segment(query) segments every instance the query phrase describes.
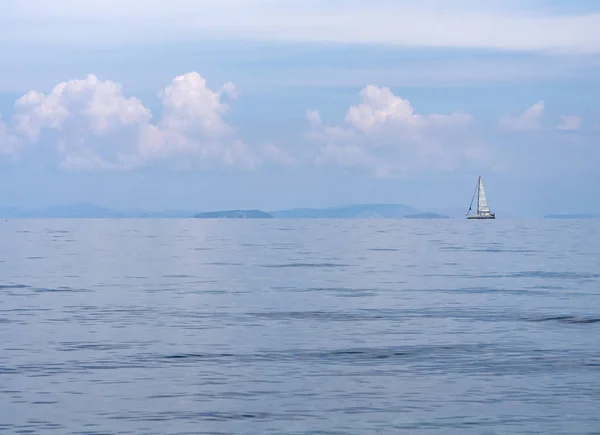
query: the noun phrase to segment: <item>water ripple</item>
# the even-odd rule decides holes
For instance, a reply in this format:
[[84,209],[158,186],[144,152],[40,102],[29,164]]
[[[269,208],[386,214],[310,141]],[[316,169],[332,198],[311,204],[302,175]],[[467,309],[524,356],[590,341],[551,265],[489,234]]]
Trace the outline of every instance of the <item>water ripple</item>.
[[14,220],[0,226],[0,433],[131,434],[364,434],[385,433],[489,435],[515,433],[581,435],[599,431],[600,355],[597,348],[600,319],[600,223],[596,222],[519,221],[499,220],[490,225],[462,220],[224,221],[140,219],[132,220]]

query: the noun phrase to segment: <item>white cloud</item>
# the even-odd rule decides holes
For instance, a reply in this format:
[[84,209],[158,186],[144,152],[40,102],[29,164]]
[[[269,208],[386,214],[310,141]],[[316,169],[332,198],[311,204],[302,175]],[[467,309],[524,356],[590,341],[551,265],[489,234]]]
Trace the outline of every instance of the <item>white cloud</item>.
[[517,116],[512,116],[508,115],[502,116],[499,120],[499,125],[503,128],[510,130],[524,131],[525,130],[537,130],[541,128],[541,120],[543,116],[545,106],[543,101],[539,101],[528,108],[521,114]]
[[373,0],[369,2],[321,0],[220,0],[170,0],[167,5],[163,0],[105,0],[93,3],[73,0],[5,0],[0,26],[0,41],[49,41],[75,43],[142,43],[214,38],[230,38],[288,41],[397,44],[403,46],[481,48],[517,50],[558,50],[566,52],[600,52],[600,12],[560,13],[545,6],[545,2],[536,0],[522,1],[485,2],[478,0],[422,0],[418,2],[407,0]]
[[56,95],[61,92],[61,87],[59,86],[48,95],[35,91],[31,91],[22,97],[18,99],[15,105],[16,114],[14,120],[16,130],[24,134],[32,140],[36,140],[38,137],[42,128],[52,128],[57,129],[61,128],[64,121],[69,115],[68,109],[63,104],[59,95]]
[[229,107],[221,101],[224,95],[234,95],[234,86],[228,82],[220,91],[214,91],[209,88],[204,78],[194,71],[174,78],[169,86],[158,93],[163,107],[162,117],[157,124],[146,124],[140,133],[139,148],[140,155],[146,158],[160,158],[181,154],[194,155],[207,159],[220,158],[223,163],[231,164],[238,159],[233,158],[236,151],[242,155],[248,155],[248,150],[237,142],[223,140],[234,131],[224,120],[223,116]]
[[14,121],[17,130],[33,140],[37,139],[42,129],[47,128],[61,130],[68,119],[79,118],[84,121],[94,134],[102,135],[114,129],[147,121],[151,118],[149,110],[145,108],[141,102],[135,98],[127,98],[123,97],[120,85],[110,81],[101,81],[95,76],[90,74],[84,80],[74,80],[57,84],[50,93],[46,94],[33,90],[16,101]]
[[202,76],[193,72],[175,77],[169,86],[159,92],[162,109],[161,117],[153,122],[151,112],[138,99],[124,96],[120,85],[110,81],[102,81],[92,74],[81,80],[73,80],[56,85],[49,94],[31,91],[16,101],[13,119],[14,130],[34,142],[44,140],[40,137],[45,130],[53,130],[56,150],[62,159],[61,168],[72,170],[128,170],[160,160],[166,160],[176,167],[193,167],[197,164],[202,165],[219,164],[253,169],[259,165],[262,159],[279,158],[273,145],[267,153],[252,150],[249,146],[235,137],[234,131],[222,118],[229,108],[222,100],[227,97],[236,98],[236,92],[233,83],[227,83],[215,91],[211,90]]
[[582,124],[582,120],[580,117],[572,115],[566,115],[560,117],[560,121],[556,128],[560,130],[575,131],[581,129]]
[[318,112],[310,110],[307,115],[310,127],[308,137],[319,145],[316,161],[318,165],[335,164],[346,167],[360,167],[379,176],[403,175],[412,171],[432,169],[451,170],[471,161],[481,161],[484,154],[480,146],[465,136],[466,128],[473,117],[463,112],[456,112],[449,114],[417,114],[409,101],[393,93],[390,89],[369,85],[359,93],[360,103],[349,107],[344,119],[344,125],[332,126],[323,123]]
[[364,132],[380,129],[388,125],[395,125],[408,128],[423,128],[429,126],[439,125],[456,126],[465,125],[471,120],[471,116],[460,112],[447,115],[436,114],[426,115],[415,114],[414,110],[409,101],[394,95],[390,89],[369,85],[360,92],[361,103],[350,108],[346,116],[345,121],[348,125]]
[[176,77],[168,87],[161,91],[160,95],[164,110],[163,117],[160,124],[162,128],[180,131],[193,131],[197,130],[204,134],[211,136],[218,136],[231,132],[230,127],[223,121],[222,116],[229,107],[221,102],[221,94],[228,94],[234,95],[235,89],[232,83],[227,83],[223,88],[225,92],[215,92],[208,88],[206,80],[195,72]]

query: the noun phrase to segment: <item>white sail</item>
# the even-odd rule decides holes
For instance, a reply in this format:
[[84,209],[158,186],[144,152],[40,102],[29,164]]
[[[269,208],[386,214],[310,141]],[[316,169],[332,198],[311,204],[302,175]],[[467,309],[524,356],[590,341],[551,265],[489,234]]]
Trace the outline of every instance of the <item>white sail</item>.
[[485,192],[483,184],[481,177],[479,178],[478,197],[478,213],[489,213],[490,211]]

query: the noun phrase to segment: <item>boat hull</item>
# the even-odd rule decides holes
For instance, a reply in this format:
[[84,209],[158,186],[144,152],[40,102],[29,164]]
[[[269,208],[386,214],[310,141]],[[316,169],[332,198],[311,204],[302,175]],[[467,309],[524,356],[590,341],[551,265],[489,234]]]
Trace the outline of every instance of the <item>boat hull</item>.
[[489,214],[491,215],[473,215],[467,216],[467,219],[484,220],[495,219],[495,215],[493,214]]

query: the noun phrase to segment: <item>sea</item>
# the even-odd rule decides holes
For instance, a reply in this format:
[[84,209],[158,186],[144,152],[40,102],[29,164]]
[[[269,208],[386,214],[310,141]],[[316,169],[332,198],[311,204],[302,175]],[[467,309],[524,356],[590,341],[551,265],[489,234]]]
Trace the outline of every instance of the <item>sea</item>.
[[398,219],[394,220],[243,220],[159,219],[9,220],[0,222],[0,434],[452,434],[600,434],[600,220],[497,220],[491,221]]

